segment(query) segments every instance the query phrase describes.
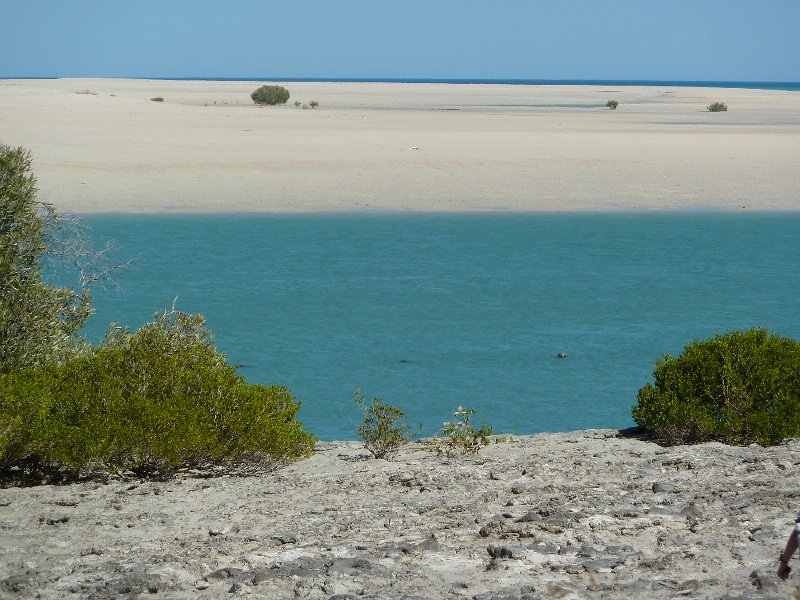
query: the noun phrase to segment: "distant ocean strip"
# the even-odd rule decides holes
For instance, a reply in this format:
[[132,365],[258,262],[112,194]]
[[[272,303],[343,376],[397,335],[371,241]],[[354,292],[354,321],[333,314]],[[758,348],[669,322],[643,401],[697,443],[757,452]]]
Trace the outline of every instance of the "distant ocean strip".
[[[203,81],[269,81],[300,82],[397,83],[466,84],[511,85],[529,86],[542,85],[553,85],[564,86],[573,85],[618,86],[634,87],[641,86],[733,88],[750,89],[766,89],[796,91],[800,91],[800,82],[747,82],[725,81],[660,81],[638,80],[596,80],[564,79],[555,80],[543,79],[434,79],[368,78],[243,78],[239,79],[215,78],[202,78]],[[181,78],[174,80],[185,80]]]
[[[116,78],[146,79],[160,81],[214,81],[225,82],[236,81],[323,82],[364,83],[409,83],[432,84],[475,84],[531,86],[540,85],[555,85],[559,86],[578,85],[633,87],[639,86],[692,87],[726,88],[800,91],[800,82],[715,81],[653,80],[615,80],[593,79],[483,79],[455,78],[451,79],[419,78],[325,78],[303,77],[296,78],[288,77],[156,77],[133,76]],[[11,77],[10,79],[57,79],[60,77]]]

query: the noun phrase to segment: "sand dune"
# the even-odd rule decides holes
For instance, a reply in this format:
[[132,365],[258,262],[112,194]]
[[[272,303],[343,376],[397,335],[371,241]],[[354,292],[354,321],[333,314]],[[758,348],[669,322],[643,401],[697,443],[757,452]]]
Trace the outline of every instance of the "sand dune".
[[[285,83],[293,96],[285,107],[254,107],[248,95],[259,83],[88,79],[0,80],[0,142],[31,149],[42,199],[67,212],[169,212],[236,211],[279,212],[377,210],[431,211],[527,210],[531,211],[709,209],[792,210],[800,208],[800,92],[704,88],[470,85],[371,83]],[[727,113],[709,113],[704,108],[717,99],[729,105]],[[295,108],[293,102],[319,101],[319,109]],[[610,98],[621,103],[616,112],[604,108]],[[164,103],[149,100],[160,95]]]

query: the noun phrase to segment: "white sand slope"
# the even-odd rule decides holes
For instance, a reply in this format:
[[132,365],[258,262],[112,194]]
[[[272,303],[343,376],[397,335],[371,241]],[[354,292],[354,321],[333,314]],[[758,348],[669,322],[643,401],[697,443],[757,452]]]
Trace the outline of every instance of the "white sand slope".
[[[167,212],[234,211],[280,212],[378,210],[448,211],[517,210],[521,211],[709,209],[794,210],[800,207],[800,92],[666,87],[533,86],[366,83],[285,83],[293,96],[285,107],[255,107],[248,96],[259,83],[86,79],[0,80],[0,143],[31,149],[42,198],[66,212]],[[727,113],[708,113],[706,105],[721,100],[730,107]],[[319,109],[294,108],[293,102],[319,101]],[[621,103],[615,112],[604,108],[610,98]],[[149,100],[160,95],[164,103]]]

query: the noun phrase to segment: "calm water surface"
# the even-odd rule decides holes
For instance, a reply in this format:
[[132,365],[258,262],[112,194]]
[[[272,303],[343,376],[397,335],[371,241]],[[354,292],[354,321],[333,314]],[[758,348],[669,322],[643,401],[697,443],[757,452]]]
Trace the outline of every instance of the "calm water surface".
[[424,422],[426,434],[435,432],[459,404],[476,408],[497,431],[523,433],[632,425],[630,410],[640,386],[650,380],[654,362],[663,352],[678,354],[689,341],[735,328],[761,326],[800,339],[800,214],[686,213],[629,214],[329,215],[87,216],[97,240],[115,239],[118,260],[136,256],[134,267],[116,277],[121,289],[96,295],[97,312],[86,334],[96,341],[111,320],[137,327],[178,295],[177,309],[205,314],[220,347],[250,382],[287,385],[303,403],[300,416],[306,428],[322,439],[354,439],[361,418],[352,400],[355,388],[405,409],[412,423]]

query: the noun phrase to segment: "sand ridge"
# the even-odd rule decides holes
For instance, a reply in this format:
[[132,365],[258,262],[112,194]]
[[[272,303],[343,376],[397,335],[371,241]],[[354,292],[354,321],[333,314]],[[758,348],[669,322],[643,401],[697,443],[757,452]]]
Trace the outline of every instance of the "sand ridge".
[[[31,149],[42,199],[72,213],[145,212],[494,211],[600,211],[704,208],[735,210],[797,210],[800,175],[800,92],[668,87],[547,86],[310,82],[283,83],[293,95],[285,107],[255,107],[248,96],[258,82],[159,81],[116,79],[59,79],[55,80],[0,80],[0,143]],[[717,100],[727,103],[728,113],[709,113],[704,107]],[[610,98],[620,103],[616,112],[604,108]],[[320,103],[319,109],[303,109],[312,99]]]

